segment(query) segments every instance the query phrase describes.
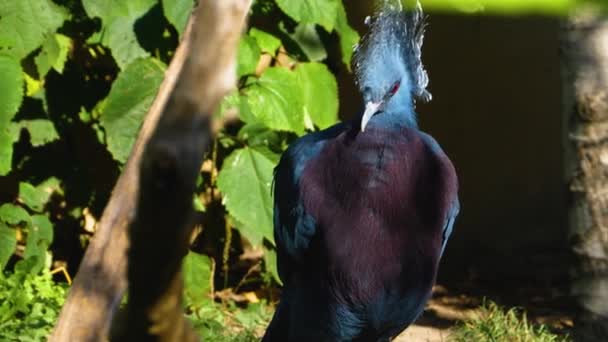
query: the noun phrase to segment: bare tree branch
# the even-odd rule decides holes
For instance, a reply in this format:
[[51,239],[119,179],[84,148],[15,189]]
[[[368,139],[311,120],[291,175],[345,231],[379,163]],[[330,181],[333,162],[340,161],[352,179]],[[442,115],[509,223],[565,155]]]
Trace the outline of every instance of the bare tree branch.
[[[180,46],[169,68],[158,95],[145,120],[131,155],[100,221],[98,231],[88,248],[50,341],[98,341],[106,339],[109,326],[127,283],[125,278],[128,246],[127,228],[135,217],[131,232],[134,243],[129,252],[134,266],[129,268],[130,278],[136,280],[130,284],[130,296],[129,317],[141,317],[127,325],[124,337],[141,328],[155,327],[149,333],[161,333],[163,341],[192,338],[191,334],[169,320],[163,326],[163,315],[171,313],[175,319],[178,307],[181,318],[181,277],[179,270],[186,246],[192,210],[192,193],[208,137],[208,119],[223,97],[235,84],[235,60],[237,44],[251,0],[201,0]],[[166,335],[172,329],[176,332]]]

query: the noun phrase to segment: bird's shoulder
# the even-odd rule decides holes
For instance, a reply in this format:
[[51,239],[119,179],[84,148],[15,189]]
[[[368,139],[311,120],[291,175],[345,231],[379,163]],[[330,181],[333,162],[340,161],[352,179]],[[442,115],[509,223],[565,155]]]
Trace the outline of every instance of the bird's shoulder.
[[277,176],[284,174],[284,176],[290,176],[292,182],[297,182],[301,175],[306,165],[309,161],[320,153],[326,142],[336,137],[349,128],[349,123],[339,123],[324,130],[313,132],[303,136],[292,142],[283,154],[275,170],[275,178],[279,180]]

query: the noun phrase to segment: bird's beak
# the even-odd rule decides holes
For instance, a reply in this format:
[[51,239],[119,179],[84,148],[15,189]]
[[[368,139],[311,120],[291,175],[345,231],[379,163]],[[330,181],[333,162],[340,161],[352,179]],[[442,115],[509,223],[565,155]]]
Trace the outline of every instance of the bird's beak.
[[369,101],[366,105],[364,113],[361,120],[361,132],[364,132],[367,125],[372,116],[377,113],[382,104],[382,102],[377,102],[377,103]]

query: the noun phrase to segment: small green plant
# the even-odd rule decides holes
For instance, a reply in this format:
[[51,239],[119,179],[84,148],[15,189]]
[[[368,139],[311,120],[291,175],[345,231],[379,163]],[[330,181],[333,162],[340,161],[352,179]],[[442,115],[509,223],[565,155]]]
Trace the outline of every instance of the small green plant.
[[47,339],[57,318],[66,296],[66,288],[53,281],[50,271],[44,271],[39,274],[32,273],[32,268],[37,266],[35,258],[29,258],[16,264],[14,272],[7,274],[0,273],[0,329],[2,336],[2,340],[11,341],[42,341]]
[[483,342],[500,342],[504,341],[515,342],[566,342],[570,341],[568,337],[559,336],[550,332],[545,325],[536,325],[529,322],[525,313],[516,308],[512,308],[506,311],[493,302],[490,301],[483,304],[479,315],[473,319],[464,322],[457,327],[451,336],[450,340],[454,342],[468,342],[472,341]]

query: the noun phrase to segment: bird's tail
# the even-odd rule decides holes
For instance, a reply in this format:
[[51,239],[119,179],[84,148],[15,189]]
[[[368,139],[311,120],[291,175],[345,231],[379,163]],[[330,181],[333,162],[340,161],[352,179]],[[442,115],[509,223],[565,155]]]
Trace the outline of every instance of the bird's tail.
[[369,18],[370,32],[363,40],[355,55],[355,69],[359,77],[365,77],[365,62],[377,60],[379,54],[393,55],[393,52],[398,51],[399,57],[407,69],[409,75],[412,95],[416,98],[425,102],[431,101],[432,95],[426,90],[429,80],[428,75],[422,63],[421,57],[423,41],[426,25],[425,21],[426,17],[418,0],[379,0],[377,9],[373,18]]

